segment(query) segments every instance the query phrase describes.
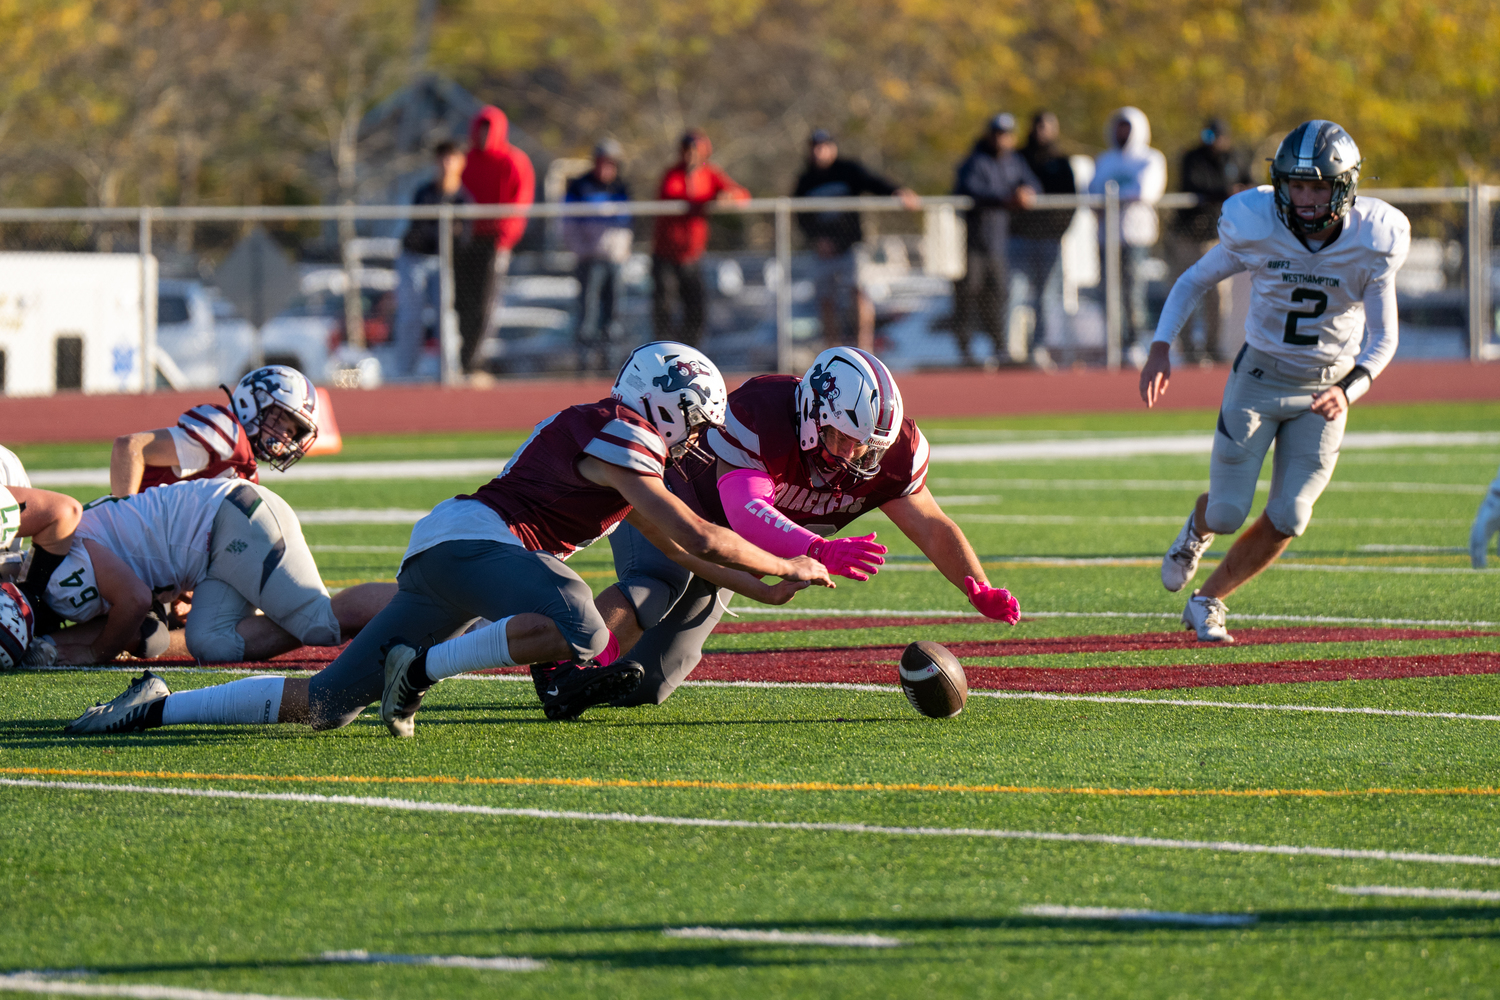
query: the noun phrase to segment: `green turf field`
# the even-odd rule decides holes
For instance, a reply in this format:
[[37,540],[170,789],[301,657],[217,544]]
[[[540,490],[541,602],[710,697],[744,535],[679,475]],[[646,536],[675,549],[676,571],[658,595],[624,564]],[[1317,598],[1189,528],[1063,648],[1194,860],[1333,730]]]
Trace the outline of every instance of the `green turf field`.
[[[0,674],[0,780],[38,783],[0,787],[0,990],[78,992],[116,987],[323,998],[522,996],[1492,997],[1500,985],[1500,674],[1121,691],[1075,701],[974,695],[956,720],[922,720],[892,688],[687,686],[659,709],[593,710],[575,725],[546,723],[527,682],[452,679],[428,695],[413,742],[395,742],[370,713],[342,732],[178,727],[129,737],[64,738],[63,722],[125,686],[125,673]],[[1015,628],[983,623],[723,634],[710,640],[711,653],[1172,632],[1184,599],[1160,588],[1158,562],[1207,478],[1207,456],[934,464],[929,484],[1030,618]],[[1347,451],[1309,529],[1283,563],[1230,598],[1230,632],[1326,617],[1360,629],[1400,620],[1421,628],[1500,633],[1500,572],[1468,570],[1468,526],[1500,459],[1500,446],[1429,446]],[[1201,668],[1500,653],[1500,634],[1040,653],[968,660],[972,669]],[[897,557],[874,581],[799,595],[787,611],[967,611],[963,600],[879,514],[864,518]],[[1209,432],[1212,412],[924,422],[933,444]],[[394,578],[409,524],[306,524],[328,585]],[[285,482],[264,478],[299,510],[422,508],[479,484],[471,480]],[[1355,408],[1351,431],[1500,430],[1500,403]],[[504,457],[524,435],[352,440],[334,461]],[[104,466],[107,444],[15,449],[32,469]],[[599,590],[613,580],[607,545],[571,562]],[[167,673],[174,689],[220,682],[222,673]],[[1380,709],[1384,714],[1300,711],[1315,707]]]

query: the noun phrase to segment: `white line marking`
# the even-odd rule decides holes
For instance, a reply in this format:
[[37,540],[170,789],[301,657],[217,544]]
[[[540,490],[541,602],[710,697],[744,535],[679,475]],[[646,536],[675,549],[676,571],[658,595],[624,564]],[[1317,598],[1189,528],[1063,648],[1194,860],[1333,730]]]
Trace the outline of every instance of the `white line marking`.
[[[973,611],[914,610],[902,609],[791,609],[772,607],[746,607],[737,610],[743,615],[807,616],[820,617],[891,617],[895,618],[960,617],[972,618],[976,624],[996,624]],[[1321,624],[1349,624],[1487,628],[1500,626],[1500,622],[1489,621],[1439,620],[1396,618],[1380,618],[1234,613],[1234,621],[1258,621]],[[1037,611],[1025,610],[1024,617],[1031,618],[1089,619],[1094,618],[1155,619],[1178,619],[1180,612],[1072,611]]]
[[431,509],[373,508],[328,508],[324,509],[298,509],[294,512],[302,525],[397,524],[414,524],[429,514]]
[[1405,717],[1500,722],[1500,715],[1491,715],[1357,707],[1259,703],[1222,702],[1203,699],[1157,699],[1117,696],[1073,695],[1041,692],[1004,692],[971,689],[970,695],[1000,699],[1075,702],[1115,703],[1203,708],[1217,708]]
[[347,950],[343,951],[324,951],[321,956],[323,961],[331,963],[364,964],[390,964],[501,971],[536,971],[546,967],[544,962],[524,957],[484,957],[371,953],[364,950]]
[[1430,888],[1387,886],[1360,886],[1356,887],[1330,886],[1332,891],[1346,895],[1457,899],[1500,901],[1500,891],[1482,890],[1469,890],[1449,888]]
[[1500,857],[1419,852],[1172,839],[1101,834],[1068,833],[977,828],[900,827],[853,823],[768,821],[669,816],[615,812],[608,813],[499,807],[437,801],[355,796],[329,796],[304,793],[262,793],[229,790],[3,778],[0,786],[68,791],[165,795],[185,797],[325,805],[345,805],[401,811],[698,828],[805,831],[923,837],[968,838],[1097,844],[1130,847],[1213,851],[1217,852],[1416,862],[1492,867],[1500,867]]
[[[1023,525],[1082,525],[1086,526],[1109,525],[1174,525],[1181,527],[1183,517],[1159,515],[1125,516],[989,514],[958,514],[953,519],[961,523]],[[1472,521],[1461,519],[1352,518],[1335,518],[1315,516],[1313,520],[1317,525],[1327,527],[1467,527]]]
[[1213,927],[1235,927],[1255,924],[1259,918],[1253,914],[1212,914],[1168,912],[1147,910],[1098,907],[1068,906],[1044,904],[1025,907],[1020,910],[1023,915],[1091,920],[1111,920]]
[[[1096,491],[1202,491],[1208,487],[1207,481],[1175,480],[1045,479],[1018,479],[1011,480],[978,480],[965,483],[972,488],[981,483],[1014,492],[1041,491],[1064,491],[1073,492]],[[1327,492],[1436,493],[1443,494],[1476,494],[1488,492],[1489,486],[1467,483],[1333,481],[1326,488]],[[967,506],[1003,503],[1005,496],[993,494],[958,494],[933,497],[942,506]],[[1269,491],[1270,480],[1257,481],[1256,491]],[[956,485],[959,481],[948,481]]]
[[[1282,559],[1270,566],[1271,570],[1346,573],[1382,573],[1416,575],[1468,575],[1494,572],[1491,568],[1414,566],[1311,563]],[[1034,566],[1050,568],[1085,568],[1103,566],[1128,567],[1156,566],[1160,560],[1154,557],[1071,557],[1045,556],[983,556],[980,563],[987,568],[1002,566]],[[932,571],[936,568],[931,562],[897,557],[882,567],[883,572]],[[1204,554],[1208,559],[1222,558],[1222,552],[1209,552]]]
[[864,935],[848,935],[817,933],[787,932],[776,930],[763,931],[727,928],[701,927],[665,928],[662,933],[667,937],[776,944],[804,944],[842,947],[887,948],[902,946],[903,942],[899,939],[870,934]]
[[1357,551],[1376,553],[1415,553],[1448,554],[1469,554],[1469,548],[1456,546],[1410,545],[1380,544],[1364,544],[1357,547]]
[[311,552],[363,553],[367,554],[382,553],[402,553],[406,552],[406,546],[372,545],[343,545],[330,544],[326,545],[308,545]]
[[0,992],[20,992],[59,995],[135,998],[139,1000],[315,1000],[315,998],[293,998],[254,993],[234,993],[145,984],[83,983],[50,978],[51,973],[20,972],[0,975]]

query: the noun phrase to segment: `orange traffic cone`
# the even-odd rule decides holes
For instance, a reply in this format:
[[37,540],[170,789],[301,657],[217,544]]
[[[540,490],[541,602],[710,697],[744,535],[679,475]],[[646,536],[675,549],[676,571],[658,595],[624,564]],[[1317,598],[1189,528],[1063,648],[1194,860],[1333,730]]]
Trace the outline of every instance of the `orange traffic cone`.
[[319,404],[319,419],[318,436],[308,454],[312,456],[338,454],[342,449],[342,440],[335,416],[330,395],[325,388],[316,388]]

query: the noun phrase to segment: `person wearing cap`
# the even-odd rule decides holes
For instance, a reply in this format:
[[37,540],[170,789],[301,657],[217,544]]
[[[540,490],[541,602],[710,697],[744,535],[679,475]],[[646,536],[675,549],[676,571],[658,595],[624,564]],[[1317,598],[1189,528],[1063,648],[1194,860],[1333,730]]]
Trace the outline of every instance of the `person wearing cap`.
[[[1200,135],[1201,144],[1186,151],[1181,162],[1181,191],[1199,196],[1198,206],[1177,211],[1168,233],[1166,250],[1174,281],[1218,243],[1217,229],[1220,212],[1227,198],[1254,185],[1248,165],[1233,147],[1228,126],[1224,119],[1215,117],[1206,123]],[[1189,334],[1180,339],[1184,361],[1206,363],[1224,360],[1218,348],[1219,332],[1229,313],[1229,281],[1209,289],[1202,299],[1188,329],[1200,322],[1203,335],[1200,349]]]
[[[1055,366],[1047,349],[1047,319],[1061,312],[1061,240],[1074,219],[1075,209],[1042,209],[1019,213],[1011,219],[1009,258],[1027,279],[1034,317],[1028,357],[1033,366],[1049,370]],[[1060,126],[1056,114],[1042,109],[1034,114],[1026,146],[1019,151],[1042,185],[1041,194],[1075,195],[1077,190],[1071,160],[1059,151]]]
[[[439,224],[437,219],[412,219],[402,239],[401,253],[396,262],[398,280],[392,354],[389,367],[390,374],[398,378],[413,375],[426,338],[426,313],[431,310],[434,328],[440,325]],[[436,176],[416,190],[412,204],[420,206],[473,204],[473,198],[461,180],[467,157],[455,142],[445,141],[434,147]],[[472,224],[465,220],[454,220],[453,237],[455,246],[467,245]]]
[[[866,352],[874,349],[874,306],[858,283],[854,246],[863,240],[861,217],[856,211],[798,212],[796,218],[809,247],[816,253],[814,282],[821,315],[824,345],[828,348],[849,344],[849,317],[855,317],[855,343]],[[810,135],[806,165],[797,180],[792,197],[800,198],[852,197],[866,194],[898,197],[909,211],[920,211],[921,201],[915,193],[868,169],[859,161],[839,156],[837,143],[829,131],[819,128]]]
[[[617,309],[622,291],[621,268],[630,255],[632,239],[631,217],[623,215],[573,216],[565,218],[563,226],[564,245],[576,256],[575,275],[580,285],[576,334],[578,371],[611,370],[616,363],[613,349],[621,339]],[[629,189],[620,174],[624,151],[618,141],[607,137],[594,146],[592,170],[568,182],[565,199],[567,203],[599,204],[630,201]]]
[[[664,173],[657,198],[689,202],[687,214],[658,216],[654,230],[652,273],[653,285],[652,314],[655,339],[676,341],[697,347],[705,327],[705,291],[700,262],[708,241],[708,223],[704,208],[713,201],[748,200],[749,192],[730,178],[717,164],[709,162],[713,147],[703,130],[691,128],[679,139],[679,159]],[[674,298],[681,307],[681,317],[674,317]]]
[[1010,113],[1000,113],[991,118],[986,130],[957,170],[953,194],[971,197],[974,206],[966,212],[967,236],[967,272],[954,285],[953,329],[964,365],[976,363],[969,345],[976,314],[992,340],[997,358],[1005,354],[1010,280],[1008,249],[1011,212],[1030,208],[1042,184],[1016,149],[1016,120]]

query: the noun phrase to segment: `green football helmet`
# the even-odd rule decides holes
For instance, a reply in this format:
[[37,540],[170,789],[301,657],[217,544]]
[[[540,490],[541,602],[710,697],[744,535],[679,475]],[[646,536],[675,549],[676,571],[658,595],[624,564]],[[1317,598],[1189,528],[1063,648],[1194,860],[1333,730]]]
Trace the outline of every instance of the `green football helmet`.
[[[1362,157],[1355,142],[1341,126],[1328,120],[1310,120],[1296,127],[1280,144],[1270,167],[1276,205],[1281,218],[1292,232],[1302,236],[1314,235],[1328,229],[1346,218],[1355,201]],[[1304,219],[1297,214],[1291,200],[1290,183],[1293,179],[1330,181],[1332,185],[1331,199],[1326,211],[1311,219]]]

